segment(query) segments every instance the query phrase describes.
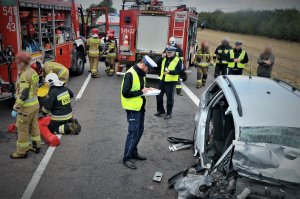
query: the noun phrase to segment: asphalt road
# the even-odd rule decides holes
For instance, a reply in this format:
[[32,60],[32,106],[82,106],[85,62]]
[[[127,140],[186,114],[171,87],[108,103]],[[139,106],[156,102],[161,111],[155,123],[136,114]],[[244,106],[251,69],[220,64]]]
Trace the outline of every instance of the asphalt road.
[[[193,157],[193,151],[189,150],[174,152],[170,152],[168,148],[169,144],[166,138],[172,136],[192,139],[194,126],[194,117],[197,107],[186,94],[182,97],[176,95],[173,118],[167,121],[153,116],[156,111],[156,97],[148,97],[146,110],[145,131],[139,146],[140,153],[148,157],[147,161],[137,163],[138,169],[133,171],[123,166],[122,160],[125,138],[127,134],[127,128],[126,115],[120,104],[120,88],[122,77],[115,76],[107,77],[104,73],[104,67],[102,63],[101,68],[101,77],[97,79],[91,79],[81,98],[77,101],[72,100],[75,114],[82,126],[82,131],[80,135],[67,135],[61,137],[61,145],[56,148],[33,194],[32,198],[108,198],[176,198],[178,194],[173,190],[168,189],[167,180],[176,173],[193,164],[198,160]],[[43,145],[41,154],[32,154],[25,160],[11,160],[8,155],[15,150],[16,134],[7,133],[7,125],[15,121],[10,115],[13,101],[0,102],[0,198],[11,199],[20,198],[23,194],[35,171],[46,153],[48,146]],[[85,73],[81,76],[71,78],[68,85],[76,96],[88,74],[87,67]],[[192,69],[188,79],[185,83],[198,98],[205,88],[195,89],[196,77],[195,69]],[[159,184],[151,180],[156,171],[163,172],[163,179]],[[157,87],[157,80],[148,80],[152,87]],[[211,74],[208,83],[212,81]]]

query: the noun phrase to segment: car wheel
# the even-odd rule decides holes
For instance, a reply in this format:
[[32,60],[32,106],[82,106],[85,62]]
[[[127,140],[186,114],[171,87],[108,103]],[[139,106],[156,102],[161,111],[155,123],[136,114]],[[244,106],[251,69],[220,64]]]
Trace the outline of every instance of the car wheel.
[[75,71],[76,75],[82,75],[84,71],[85,59],[85,57],[83,53],[81,52],[76,52],[75,57]]

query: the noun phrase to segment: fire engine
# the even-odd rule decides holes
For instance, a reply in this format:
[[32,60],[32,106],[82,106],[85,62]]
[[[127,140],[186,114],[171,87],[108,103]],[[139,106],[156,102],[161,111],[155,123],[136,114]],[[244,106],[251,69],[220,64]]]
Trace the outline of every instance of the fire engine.
[[0,78],[0,100],[11,98],[14,93],[14,84],[17,79],[17,67],[14,61],[14,54],[22,50],[32,53],[32,62],[38,61],[55,61],[60,63],[72,71],[79,75],[83,74],[85,61],[85,41],[83,37],[86,31],[86,27],[83,21],[84,19],[82,6],[76,3],[72,0],[2,0],[0,3]]
[[[119,40],[120,44],[119,51],[119,62],[118,71],[121,75],[122,68],[131,66],[142,58],[146,54],[155,59],[161,56],[167,45],[170,37],[175,37],[178,45],[182,48],[184,57],[184,63],[185,69],[188,69],[193,60],[197,45],[196,41],[197,33],[197,27],[198,15],[195,8],[189,8],[184,5],[172,7],[173,6],[163,6],[163,2],[155,0],[147,1],[141,1],[123,0],[123,7],[120,13],[120,33]],[[125,5],[129,2],[133,2],[133,5]]]

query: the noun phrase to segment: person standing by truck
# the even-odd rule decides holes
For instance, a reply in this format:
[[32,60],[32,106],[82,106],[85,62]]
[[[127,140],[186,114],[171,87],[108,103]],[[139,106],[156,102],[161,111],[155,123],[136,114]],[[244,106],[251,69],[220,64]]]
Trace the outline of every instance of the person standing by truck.
[[89,57],[90,67],[91,74],[93,78],[99,78],[100,76],[98,71],[99,59],[101,48],[101,40],[97,37],[99,37],[99,33],[98,29],[94,28],[92,30],[92,37],[90,37],[87,41],[86,49],[88,57]]
[[205,41],[201,43],[201,49],[199,50],[198,51],[195,58],[194,64],[197,69],[197,81],[196,88],[201,88],[201,86],[205,86],[208,75],[208,69],[209,65],[213,63],[213,56],[210,52],[209,49],[209,45],[207,41]]
[[127,115],[128,129],[128,133],[127,138],[125,143],[125,147],[123,160],[123,164],[127,167],[131,169],[138,169],[132,159],[145,161],[147,159],[139,153],[137,147],[142,136],[143,135],[144,127],[145,110],[146,100],[145,96],[142,95],[146,93],[152,88],[147,88],[145,84],[146,73],[148,73],[149,69],[153,67],[157,67],[157,65],[150,57],[146,55],[140,62],[129,69],[126,73],[123,80],[121,88],[121,102],[122,106],[125,110]]
[[114,74],[115,70],[115,62],[117,55],[117,45],[115,39],[114,34],[110,33],[108,35],[108,44],[106,60],[107,67],[106,70],[108,76],[112,76]]
[[266,46],[263,52],[264,53],[261,53],[257,61],[258,65],[257,72],[257,76],[269,78],[271,78],[271,77],[273,66],[275,62],[275,56],[272,52],[272,48],[269,44],[268,46]]
[[[39,79],[39,77],[35,70],[30,67],[31,57],[29,53],[20,51],[16,56],[15,61],[18,66],[19,76],[16,86],[16,101],[13,107],[12,116],[16,118],[16,124],[18,133],[17,148],[16,152],[14,152],[9,156],[13,159],[17,159],[26,158],[29,150],[39,153],[41,146],[41,141],[40,132],[38,124],[39,100],[38,102],[37,94]],[[30,146],[28,138],[30,134],[32,143]]]
[[221,75],[227,75],[227,72],[228,62],[230,58],[229,55],[229,53],[232,48],[229,44],[229,40],[228,38],[224,38],[221,43],[221,45],[217,47],[215,51],[216,61],[215,73],[214,76],[215,78]]
[[[165,114],[164,119],[168,119],[172,118],[172,111],[174,103],[174,95],[175,85],[177,81],[178,83],[179,74],[181,73],[182,69],[182,62],[180,58],[176,55],[176,48],[175,48],[171,46],[166,49],[166,57],[162,57],[158,62],[158,69],[160,69],[160,77],[159,90],[161,90],[160,94],[157,97],[157,112],[154,116],[160,117]],[[167,114],[165,111],[163,101],[163,97],[165,93],[167,96]]]

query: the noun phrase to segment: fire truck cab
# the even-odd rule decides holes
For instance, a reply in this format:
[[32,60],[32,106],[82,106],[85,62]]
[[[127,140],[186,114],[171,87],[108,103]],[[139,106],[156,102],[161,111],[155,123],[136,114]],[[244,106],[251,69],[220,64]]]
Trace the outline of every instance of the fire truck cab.
[[[120,12],[120,16],[119,57],[118,56],[119,62],[118,72],[121,72],[123,67],[128,67],[139,61],[145,54],[155,59],[161,56],[167,45],[170,37],[175,37],[178,45],[182,48],[184,57],[184,65],[187,70],[193,59],[197,44],[196,45],[197,27],[198,15],[194,8],[189,8],[184,5],[172,7],[163,6],[162,1],[134,1],[130,0],[128,1],[124,0],[123,8]],[[129,2],[134,2],[130,6],[125,4]]]
[[13,97],[14,91],[14,85],[17,79],[18,70],[14,60],[14,54],[21,50],[26,51],[32,54],[32,62],[41,61],[55,61],[60,63],[72,71],[79,75],[83,74],[85,61],[85,29],[83,11],[82,7],[74,2],[74,0],[12,0],[4,0],[0,2],[0,79],[0,100]]

